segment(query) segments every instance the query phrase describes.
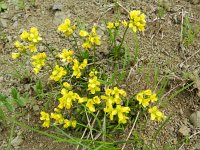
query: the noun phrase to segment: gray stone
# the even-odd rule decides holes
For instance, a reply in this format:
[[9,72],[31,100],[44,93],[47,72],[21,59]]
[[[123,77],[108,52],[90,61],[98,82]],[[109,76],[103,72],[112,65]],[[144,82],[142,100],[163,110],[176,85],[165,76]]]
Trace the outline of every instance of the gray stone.
[[190,120],[192,124],[196,127],[200,127],[200,111],[195,111],[197,112],[192,113],[190,117]]
[[33,110],[36,111],[34,112],[39,111],[39,106],[38,105],[34,105],[33,108]]
[[21,135],[20,135],[16,137],[11,141],[11,145],[16,148],[20,146],[22,144],[23,140]]
[[7,20],[8,19],[0,19],[0,27],[6,28],[8,23]]
[[200,0],[189,0],[191,4],[199,4],[200,2]]
[[70,17],[70,13],[68,12],[63,12],[57,11],[54,16],[53,20],[53,24],[57,26],[64,22],[65,19]]
[[178,131],[181,136],[188,136],[190,133],[190,128],[186,127],[188,126],[183,126],[178,130],[180,131]]
[[63,5],[59,3],[54,3],[52,7],[52,10],[57,11],[61,11],[63,7]]

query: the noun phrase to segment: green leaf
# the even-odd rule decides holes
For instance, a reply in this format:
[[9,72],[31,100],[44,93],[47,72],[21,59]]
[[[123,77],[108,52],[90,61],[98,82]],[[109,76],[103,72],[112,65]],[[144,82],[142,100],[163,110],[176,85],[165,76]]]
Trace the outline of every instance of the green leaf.
[[7,125],[5,113],[3,111],[1,107],[0,108],[0,120],[5,121],[3,122]]
[[4,102],[3,101],[4,106],[9,110],[7,111],[14,112],[14,108],[12,104],[12,102],[11,104],[8,100]]
[[8,96],[6,96],[1,93],[0,94],[0,101],[5,101],[7,97]]
[[14,100],[18,105],[22,107],[25,106],[25,101],[27,101],[23,98],[21,97],[17,99],[14,99]]
[[1,6],[2,10],[6,10],[7,9],[7,5],[5,3],[1,4]]
[[11,94],[13,98],[14,99],[18,99],[18,96],[19,94],[16,88],[14,87],[13,89],[12,87]]

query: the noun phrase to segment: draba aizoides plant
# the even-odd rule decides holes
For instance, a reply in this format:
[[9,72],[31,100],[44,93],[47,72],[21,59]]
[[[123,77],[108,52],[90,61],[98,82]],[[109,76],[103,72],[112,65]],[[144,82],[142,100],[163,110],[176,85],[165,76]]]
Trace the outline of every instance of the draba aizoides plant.
[[[58,28],[59,32],[64,35],[72,47],[70,49],[64,48],[62,51],[54,49],[44,42],[36,27],[32,27],[29,32],[23,31],[20,36],[20,41],[15,41],[15,46],[18,50],[18,52],[12,53],[12,59],[23,59],[24,57],[31,62],[33,69],[33,73],[39,78],[38,74],[40,74],[40,78],[44,72],[49,74],[49,80],[55,81],[59,95],[56,106],[52,112],[43,109],[40,114],[40,118],[43,122],[42,126],[47,128],[51,126],[57,125],[62,128],[77,127],[86,127],[95,128],[95,131],[103,132],[101,131],[106,118],[110,118],[106,121],[106,125],[116,125],[125,124],[130,120],[131,112],[138,112],[130,106],[131,101],[127,102],[130,96],[135,94],[131,93],[129,97],[123,89],[116,86],[110,87],[108,85],[102,84],[101,74],[95,62],[99,60],[96,54],[99,45],[101,45],[101,36],[97,35],[98,25],[95,23],[90,32],[82,29],[77,29],[76,23],[72,23],[68,18]],[[134,33],[138,31],[144,31],[146,26],[145,15],[138,10],[132,10],[129,15],[129,19],[126,21],[108,22],[106,31],[111,38],[112,39],[110,43],[114,49],[113,54],[114,57],[118,58],[122,49],[126,34],[129,29]],[[156,94],[150,90],[144,90],[135,95],[134,99],[139,102],[142,108],[146,110],[146,106],[150,106],[147,112],[151,115],[151,120],[161,121],[166,117],[162,112],[158,110],[157,106],[152,106],[158,99]],[[119,29],[123,31],[122,39],[120,43],[115,42],[119,33]],[[47,51],[41,51],[37,48],[39,44],[45,46]],[[82,53],[88,53],[90,57],[82,57]],[[95,123],[91,124],[91,119],[92,117]]]

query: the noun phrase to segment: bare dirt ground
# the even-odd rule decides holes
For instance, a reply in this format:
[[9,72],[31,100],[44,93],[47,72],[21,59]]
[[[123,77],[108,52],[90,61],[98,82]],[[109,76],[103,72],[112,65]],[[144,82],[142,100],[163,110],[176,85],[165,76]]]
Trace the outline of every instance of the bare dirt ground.
[[[134,71],[137,67],[144,66],[147,72],[153,72],[153,67],[148,66],[153,62],[160,70],[159,78],[163,78],[166,73],[171,76],[167,91],[179,85],[181,86],[185,85],[187,80],[184,75],[200,69],[200,52],[198,52],[200,48],[200,34],[198,34],[192,43],[187,46],[181,44],[183,38],[181,35],[183,28],[183,19],[188,15],[191,26],[200,25],[200,3],[194,1],[180,0],[171,0],[160,3],[155,0],[144,0],[140,1],[126,0],[122,0],[118,2],[128,10],[139,9],[147,15],[147,27],[144,33],[139,35],[140,51],[138,65],[130,67],[130,75],[126,84],[126,91],[134,93],[148,86],[150,89],[151,85],[146,85],[140,82],[146,82],[142,75],[138,74]],[[23,29],[28,29],[33,26],[38,27],[41,34],[48,43],[52,43],[56,46],[61,49],[66,46],[65,42],[58,35],[56,30],[58,25],[66,18],[77,20],[77,17],[87,25],[91,25],[99,20],[98,24],[102,24],[107,20],[114,20],[115,16],[114,2],[111,0],[55,0],[36,0],[35,4],[32,4],[31,1],[26,1],[23,9],[19,9],[11,0],[7,2],[8,6],[8,10],[0,14],[0,28],[1,32],[5,33],[5,39],[0,42],[0,91],[4,93],[9,93],[11,86],[16,85],[22,89],[27,85],[19,83],[17,79],[8,74],[14,69],[7,64],[13,64],[9,55],[14,49],[13,43],[19,35]],[[164,108],[166,115],[171,115],[171,119],[164,128],[156,142],[155,149],[162,150],[164,145],[168,143],[184,150],[200,150],[200,134],[195,135],[200,129],[192,124],[188,119],[193,112],[200,111],[200,99],[197,95],[197,91],[192,88],[184,91],[179,94],[168,103]],[[53,150],[72,149],[74,148],[62,143],[53,143],[52,139],[46,137],[33,132],[16,128],[15,137],[20,131],[23,139],[18,148],[21,150]],[[139,134],[148,142],[152,137],[158,126],[150,121],[148,121],[146,130]],[[26,120],[29,120],[30,124],[38,123],[39,111],[34,112],[32,107],[25,112]],[[6,142],[8,141],[4,138],[8,136],[8,132],[2,129],[0,136],[0,149],[5,149]],[[185,139],[184,132],[187,132],[188,136],[192,136],[189,143],[182,146],[178,143]],[[127,37],[127,43],[130,47],[134,47],[131,36]],[[120,7],[121,18],[126,18],[127,14],[125,10]],[[159,11],[159,6],[165,9],[161,19],[158,17]],[[101,51],[106,53],[106,46]],[[133,149],[134,146],[129,145],[130,149]],[[52,6],[57,7],[52,10]],[[184,131],[179,130],[184,127]],[[11,148],[16,150],[16,147]]]

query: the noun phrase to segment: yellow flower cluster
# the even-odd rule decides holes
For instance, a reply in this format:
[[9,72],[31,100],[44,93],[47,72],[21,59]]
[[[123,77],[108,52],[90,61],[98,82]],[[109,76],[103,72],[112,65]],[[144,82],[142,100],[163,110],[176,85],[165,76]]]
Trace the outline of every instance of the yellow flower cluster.
[[82,30],[79,32],[79,35],[82,37],[86,37],[85,41],[82,45],[83,48],[85,49],[89,49],[94,45],[100,45],[101,43],[101,38],[100,36],[96,34],[96,25],[94,25],[90,34],[86,31]]
[[107,24],[107,28],[110,29],[115,29],[119,27],[120,25],[120,23],[118,22],[108,22]]
[[147,107],[148,106],[150,102],[154,102],[158,100],[157,97],[157,96],[154,92],[154,95],[151,90],[146,90],[139,92],[136,96],[136,100],[139,101],[139,105],[140,103],[143,107]]
[[[140,102],[138,103],[141,104],[145,109],[148,105],[149,107],[149,105],[151,101],[152,103],[158,100],[157,95],[150,90],[143,90],[145,91],[139,92],[136,96],[136,100]],[[166,118],[166,117],[163,113],[158,110],[157,106],[153,106],[153,107],[148,109],[148,113],[149,112],[151,116],[151,120],[155,120],[160,121]]]
[[145,19],[145,15],[138,10],[133,10],[135,11],[131,11],[130,14],[130,19],[129,28],[130,28],[135,32],[136,32],[138,28],[139,31],[144,31],[146,23]]
[[68,62],[68,63],[72,62],[73,58],[72,57],[74,53],[74,51],[72,50],[68,50],[64,49],[63,48],[62,53],[58,54],[58,56],[61,60],[63,62]]
[[73,103],[73,101],[75,101],[80,99],[80,96],[76,93],[72,92],[74,91],[69,91],[65,88],[64,87],[61,91],[62,96],[63,97],[59,98],[59,103],[58,108],[61,109],[65,109],[63,108],[70,109],[72,107]]
[[88,62],[87,59],[84,59],[82,63],[80,64],[78,60],[77,59],[73,59],[73,63],[74,63],[72,67],[73,71],[73,74],[71,74],[77,78],[80,78],[81,74],[82,74],[81,71],[82,70],[86,68]]
[[64,118],[62,114],[60,113],[51,113],[51,115],[50,115],[47,113],[43,111],[40,113],[41,117],[40,115],[40,120],[43,120],[44,121],[42,125],[44,127],[49,128],[50,124],[50,118],[54,119],[56,124],[60,125],[64,124],[63,127],[66,128],[71,127],[75,128],[77,123],[77,121],[73,119],[69,120]]
[[151,115],[151,120],[154,120],[161,121],[166,118],[166,117],[162,112],[158,110],[157,106],[155,106],[149,109],[148,110],[148,111]]
[[22,53],[26,52],[26,49],[28,49],[32,52],[36,52],[37,51],[36,44],[38,44],[42,39],[39,34],[38,29],[35,27],[33,27],[31,28],[29,34],[27,31],[23,31],[20,36],[20,38],[23,42],[16,41],[14,44],[15,46],[18,50],[18,52],[16,53],[12,53],[12,58],[15,59],[21,56],[21,52]]
[[93,77],[89,79],[88,84],[88,92],[89,90],[91,94],[95,94],[96,92],[100,91],[100,83],[97,78],[97,76],[93,75],[95,76],[91,76]]
[[62,79],[62,77],[66,75],[67,73],[67,72],[63,67],[59,67],[57,64],[53,70],[52,75],[51,73],[50,79],[55,80],[53,81],[58,81]]
[[134,10],[129,13],[130,17],[130,19],[129,23],[125,21],[122,21],[122,23],[126,28],[127,26],[131,29],[132,29],[133,32],[137,32],[137,30],[142,31],[146,30],[145,29],[146,23],[145,19],[145,15],[144,14],[139,11],[141,10]]
[[31,57],[32,61],[33,60],[32,64],[34,68],[35,69],[33,69],[35,74],[38,74],[41,69],[45,64],[45,60],[47,56],[46,57],[46,53],[42,52],[44,53],[38,53],[38,54]]
[[63,34],[68,37],[72,35],[73,31],[77,28],[76,27],[75,25],[71,25],[71,21],[69,19],[65,19],[64,24],[63,22],[60,26],[59,24],[58,31],[65,33]]
[[99,97],[97,96],[96,96],[91,99],[87,99],[86,107],[88,107],[88,108],[91,112],[95,112],[96,111],[94,105],[95,104],[100,104],[101,102]]
[[113,118],[116,114],[118,117],[118,121],[119,125],[121,123],[125,124],[126,123],[128,118],[125,114],[130,112],[130,108],[128,107],[123,106],[121,105],[122,101],[121,96],[126,97],[126,92],[124,90],[120,89],[119,89],[116,87],[115,87],[112,89],[107,88],[105,91],[105,95],[101,96],[101,100],[102,99],[106,101],[106,107],[104,108],[104,112],[108,113],[111,121],[112,119],[113,121]]
[[40,120],[43,120],[44,121],[42,125],[44,127],[48,128],[50,125],[50,118],[49,114],[43,111],[41,111],[40,114],[41,115]]

